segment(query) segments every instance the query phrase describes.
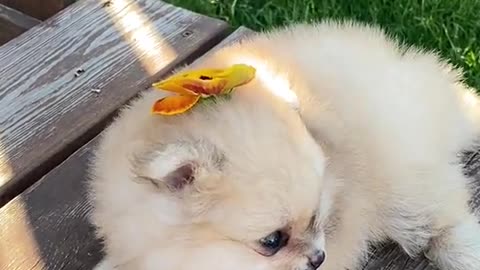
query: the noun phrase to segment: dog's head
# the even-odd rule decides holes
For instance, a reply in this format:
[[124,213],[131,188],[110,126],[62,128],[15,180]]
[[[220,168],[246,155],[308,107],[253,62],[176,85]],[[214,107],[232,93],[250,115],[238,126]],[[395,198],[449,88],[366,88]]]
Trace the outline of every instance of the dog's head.
[[[230,100],[194,110],[184,115],[155,119],[144,122],[128,116],[120,118],[119,122],[131,121],[130,129],[138,129],[129,137],[121,132],[129,133],[127,126],[118,124],[107,132],[97,158],[96,176],[104,179],[103,184],[94,184],[97,205],[96,222],[106,239],[107,250],[125,256],[137,257],[150,253],[170,269],[256,269],[313,270],[318,268],[325,258],[323,226],[328,210],[328,204],[325,200],[324,170],[326,161],[322,151],[307,131],[296,111],[281,103],[278,98],[259,90],[260,84],[254,82],[237,90]],[[126,154],[122,153],[114,154],[117,148],[129,148],[128,161],[114,168],[106,168]],[[142,100],[128,110],[135,110],[147,103]],[[101,203],[103,195],[112,199],[107,203]],[[116,189],[122,189],[122,195],[114,194]],[[109,214],[112,222],[104,221]],[[143,98],[154,100],[150,95]]]

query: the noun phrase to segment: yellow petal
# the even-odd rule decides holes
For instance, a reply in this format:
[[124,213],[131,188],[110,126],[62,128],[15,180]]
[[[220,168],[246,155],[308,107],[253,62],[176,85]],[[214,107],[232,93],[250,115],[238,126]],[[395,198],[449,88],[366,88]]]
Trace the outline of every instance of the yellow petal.
[[195,92],[188,90],[181,85],[175,80],[169,79],[155,83],[152,84],[153,87],[157,89],[175,93],[182,95],[197,95]]
[[188,71],[180,73],[170,77],[163,81],[153,84],[156,88],[185,95],[200,95],[204,97],[221,94],[233,88],[250,82],[255,76],[255,69],[250,66],[242,64],[237,64],[225,69],[207,69]]
[[231,89],[248,83],[252,80],[254,79],[256,71],[253,67],[247,65],[241,64],[237,64],[226,70],[225,71],[221,76],[226,79],[226,84],[224,87],[223,91],[226,91]]
[[156,101],[152,108],[152,113],[162,115],[174,115],[186,112],[196,104],[200,98],[200,96],[183,96],[180,95],[176,96],[169,96]]

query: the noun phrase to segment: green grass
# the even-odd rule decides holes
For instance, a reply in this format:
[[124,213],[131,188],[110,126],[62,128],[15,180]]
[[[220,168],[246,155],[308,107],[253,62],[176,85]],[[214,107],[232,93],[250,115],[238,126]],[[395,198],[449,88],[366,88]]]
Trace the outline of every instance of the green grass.
[[317,0],[165,0],[175,5],[200,13],[225,20],[235,27],[243,25],[255,30],[263,30],[293,22],[317,21],[325,18],[346,19],[354,19],[364,22],[376,23],[386,28],[388,32],[398,37],[404,42],[440,52],[443,57],[464,70],[467,83],[480,90],[480,0]]

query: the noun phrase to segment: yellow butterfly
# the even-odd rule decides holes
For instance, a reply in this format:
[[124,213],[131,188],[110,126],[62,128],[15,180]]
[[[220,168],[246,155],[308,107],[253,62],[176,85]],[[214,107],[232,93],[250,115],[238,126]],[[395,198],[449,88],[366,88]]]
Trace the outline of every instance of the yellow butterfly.
[[173,115],[183,113],[190,109],[201,100],[209,97],[229,94],[234,88],[249,83],[255,76],[256,69],[246,64],[237,64],[225,69],[206,69],[183,72],[170,77],[165,80],[155,83],[152,86],[157,89],[172,92],[177,94],[160,99],[155,102],[152,108],[152,113],[162,115]]

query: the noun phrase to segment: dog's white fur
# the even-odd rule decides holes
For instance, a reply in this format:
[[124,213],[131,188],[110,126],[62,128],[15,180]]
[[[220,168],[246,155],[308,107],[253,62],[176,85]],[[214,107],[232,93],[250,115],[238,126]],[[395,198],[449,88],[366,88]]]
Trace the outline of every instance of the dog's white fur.
[[[480,110],[477,97],[460,81],[461,75],[433,54],[399,45],[377,28],[349,23],[324,22],[316,25],[296,25],[257,35],[240,43],[226,47],[188,68],[224,67],[237,63],[247,63],[257,68],[257,78],[247,85],[237,88],[230,100],[198,106],[188,113],[173,118],[149,115],[150,105],[163,94],[149,91],[126,108],[104,134],[94,161],[91,187],[92,219],[105,243],[107,258],[98,269],[147,270],[221,269],[304,270],[307,249],[314,247],[326,250],[327,258],[320,270],[355,269],[364,258],[368,242],[393,239],[411,256],[424,252],[443,270],[463,270],[480,269],[480,227],[477,219],[468,209],[468,180],[462,173],[456,154],[473,144],[480,130]],[[257,240],[282,227],[289,229],[290,243],[276,255],[267,258],[258,253]],[[168,188],[167,177],[185,163],[195,164],[195,179],[178,190]],[[309,222],[315,213],[314,230]]]

